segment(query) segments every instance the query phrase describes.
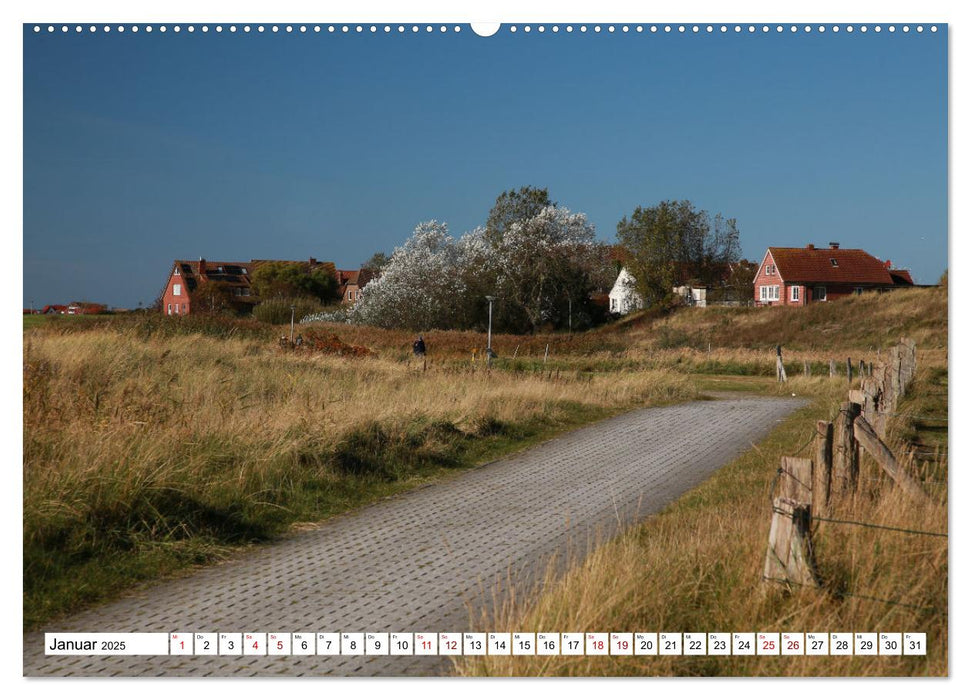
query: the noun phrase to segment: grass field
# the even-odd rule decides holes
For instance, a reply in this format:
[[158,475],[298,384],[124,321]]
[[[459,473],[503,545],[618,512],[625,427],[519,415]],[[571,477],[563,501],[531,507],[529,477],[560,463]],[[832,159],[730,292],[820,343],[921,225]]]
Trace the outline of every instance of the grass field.
[[[644,314],[580,335],[495,336],[499,358],[490,372],[481,361],[485,337],[475,333],[427,331],[429,357],[424,371],[410,355],[411,332],[325,324],[314,328],[373,351],[365,358],[280,350],[276,340],[289,330],[247,320],[137,316],[24,319],[24,627],[32,628],[139,584],[218,560],[240,547],[264,542],[293,529],[435,479],[588,422],[631,408],[688,400],[708,391],[780,392],[774,381],[775,344],[783,343],[792,375],[801,374],[804,359],[812,363],[814,379],[794,378],[789,389],[813,396],[815,403],[778,429],[763,445],[629,536],[609,544],[547,591],[535,608],[513,605],[488,626],[527,624],[623,629],[652,623],[726,625],[736,608],[770,624],[800,609],[823,625],[872,621],[851,611],[849,599],[812,606],[797,595],[753,603],[761,560],[749,554],[764,548],[766,489],[778,454],[791,454],[847,385],[823,376],[832,357],[871,360],[901,333],[918,339],[924,390],[916,396],[914,413],[946,416],[947,352],[946,297],[940,290],[916,290],[877,297],[868,295],[807,309],[689,309],[669,315]],[[894,434],[930,452],[946,453],[946,422],[901,422]],[[591,595],[581,577],[586,569],[614,576],[608,607],[571,601],[569,595]],[[881,554],[861,570],[879,584],[864,590],[883,593],[882,564],[918,556],[882,541],[873,545]],[[471,667],[463,673],[624,673],[600,667]],[[631,673],[754,673],[752,667],[712,668],[689,664],[626,670]],[[645,570],[669,556],[668,597],[644,584]],[[946,458],[924,462],[925,478],[946,479]],[[874,514],[910,517],[873,497]],[[859,570],[833,555],[834,575]],[[848,557],[834,531],[830,549]],[[565,621],[555,617],[573,609],[583,617]],[[713,581],[729,592],[711,594]],[[922,672],[911,666],[891,673]],[[923,582],[906,580],[921,592]]]
[[[479,616],[480,630],[540,631],[745,631],[749,632],[926,631],[929,649],[926,657],[799,657],[795,658],[690,656],[626,657],[575,656],[535,657],[464,657],[456,668],[457,675],[668,676],[890,676],[940,676],[948,674],[948,542],[947,538],[817,521],[813,540],[822,583],[820,590],[761,583],[776,472],[781,456],[809,456],[816,419],[831,418],[846,394],[845,384],[827,379],[792,379],[785,389],[814,397],[812,404],[796,413],[759,445],[657,515],[597,549],[582,562],[574,562],[566,576],[556,576],[559,567],[551,562],[548,577],[536,590],[511,592],[497,611]],[[863,459],[860,494],[840,500],[828,517],[929,533],[948,533],[946,439],[936,454],[910,465],[937,502],[927,507],[914,504],[868,459]],[[946,406],[946,373],[932,367],[920,371],[913,396],[898,408],[905,414]],[[914,422],[900,418],[890,434],[893,439],[925,434]],[[762,381],[750,386],[770,391]]]

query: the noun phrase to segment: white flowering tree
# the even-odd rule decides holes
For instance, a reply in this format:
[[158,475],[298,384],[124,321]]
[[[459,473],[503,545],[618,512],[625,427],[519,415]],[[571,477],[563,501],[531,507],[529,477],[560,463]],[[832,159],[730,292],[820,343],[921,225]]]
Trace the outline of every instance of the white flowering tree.
[[360,299],[353,308],[351,318],[357,322],[384,327],[410,328],[417,330],[454,327],[456,323],[456,309],[465,292],[462,281],[461,248],[448,233],[447,224],[435,221],[419,223],[409,239],[400,247],[396,249],[382,269],[381,276],[364,287]]
[[524,315],[533,332],[543,323],[555,321],[566,312],[567,300],[571,299],[579,304],[589,296],[591,275],[600,257],[594,238],[594,229],[583,213],[573,213],[563,207],[548,206],[531,218],[511,224],[494,243],[493,256],[497,269],[496,287],[498,296]]
[[486,296],[497,296],[493,328],[519,332],[538,329],[544,323],[565,327],[568,307],[579,313],[590,303],[590,291],[598,286],[598,270],[605,264],[604,247],[594,241],[594,230],[584,215],[556,206],[547,206],[527,218],[511,222],[502,230],[474,229],[457,240],[449,235],[447,225],[436,221],[420,223],[403,246],[397,248],[382,267],[381,276],[364,287],[359,301],[338,319],[335,315],[306,317],[305,321],[340,320],[383,327],[419,330],[485,327],[488,310]]

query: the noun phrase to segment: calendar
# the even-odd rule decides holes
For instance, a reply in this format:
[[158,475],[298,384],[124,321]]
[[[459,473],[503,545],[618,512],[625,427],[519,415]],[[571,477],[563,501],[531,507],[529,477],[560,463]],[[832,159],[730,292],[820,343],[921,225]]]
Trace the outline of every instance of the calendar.
[[926,655],[927,633],[903,632],[752,632],[583,632],[439,632],[254,632],[232,633],[202,632],[157,633],[45,633],[45,655],[114,656],[119,655],[182,656],[220,655],[225,656],[377,656],[400,655],[449,656],[527,656],[576,655],[616,656],[779,656],[830,655],[880,656]]

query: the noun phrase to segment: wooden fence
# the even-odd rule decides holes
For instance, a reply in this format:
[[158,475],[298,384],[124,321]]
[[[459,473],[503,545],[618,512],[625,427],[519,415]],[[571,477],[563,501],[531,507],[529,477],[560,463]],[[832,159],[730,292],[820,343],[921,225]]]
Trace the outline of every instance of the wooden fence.
[[[860,450],[869,454],[901,490],[917,502],[930,502],[929,497],[918,482],[908,475],[891,448],[885,443],[888,418],[895,412],[899,401],[907,392],[916,374],[916,345],[911,339],[903,339],[890,350],[886,361],[878,361],[861,383],[861,389],[849,391],[848,401],[842,403],[836,421],[817,421],[813,458],[782,457],[780,469],[780,495],[773,498],[772,517],[763,574],[763,580],[815,587],[819,584],[813,553],[811,524],[814,517],[826,516],[835,500],[856,493],[860,479]],[[777,365],[781,368],[781,349],[777,354]],[[847,370],[851,377],[852,366],[847,359]],[[779,379],[785,376],[783,367]]]

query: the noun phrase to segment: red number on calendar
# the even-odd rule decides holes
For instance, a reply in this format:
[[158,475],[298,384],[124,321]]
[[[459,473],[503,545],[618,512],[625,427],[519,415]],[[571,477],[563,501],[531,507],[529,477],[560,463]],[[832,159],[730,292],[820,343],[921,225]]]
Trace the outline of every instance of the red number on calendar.
[[764,640],[763,643],[763,649],[766,650],[771,650],[775,649],[774,641],[770,640]]
[[801,647],[799,647],[799,642],[796,640],[789,640],[787,643],[787,649],[790,650],[797,650]]

